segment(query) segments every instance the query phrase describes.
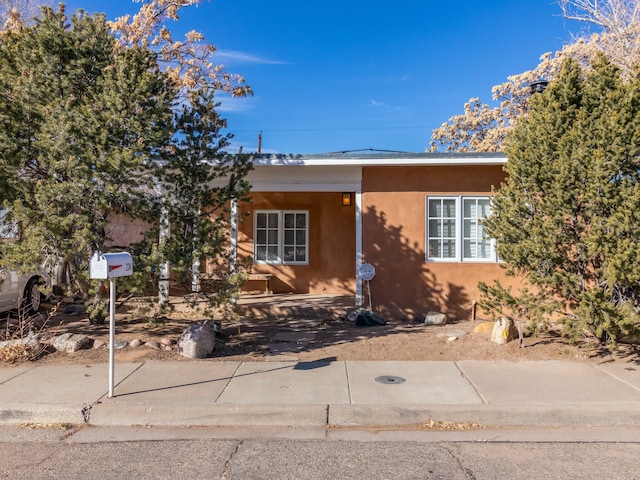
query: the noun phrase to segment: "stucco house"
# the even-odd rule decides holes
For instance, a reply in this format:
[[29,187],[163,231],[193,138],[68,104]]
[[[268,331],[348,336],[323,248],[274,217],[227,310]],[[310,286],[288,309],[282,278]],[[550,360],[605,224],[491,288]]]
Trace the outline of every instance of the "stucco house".
[[503,167],[507,160],[501,153],[346,153],[307,155],[258,155],[248,179],[252,185],[251,202],[240,202],[232,207],[231,247],[239,258],[253,258],[252,273],[271,274],[270,288],[275,293],[320,293],[353,295],[356,306],[368,302],[366,283],[357,275],[363,263],[375,266],[376,274],[369,284],[374,309],[390,318],[414,318],[434,309],[461,318],[468,314],[472,303],[479,298],[477,285],[480,280],[491,282],[497,277],[509,285],[495,252],[493,241],[483,235],[482,219],[490,213],[492,189],[498,188],[505,175]]

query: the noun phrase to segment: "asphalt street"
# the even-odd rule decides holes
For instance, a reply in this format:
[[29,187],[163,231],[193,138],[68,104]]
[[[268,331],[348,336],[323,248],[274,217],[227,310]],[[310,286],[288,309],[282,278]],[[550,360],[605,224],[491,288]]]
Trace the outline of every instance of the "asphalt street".
[[[56,430],[19,430],[5,426],[0,432],[3,453],[0,457],[0,479],[65,479],[72,478],[95,479],[135,478],[139,480],[173,478],[234,480],[293,479],[299,480],[326,479],[454,479],[475,480],[516,478],[539,479],[638,479],[640,446],[637,442],[594,442],[577,440],[565,442],[533,441],[459,441],[455,435],[435,441],[426,431],[412,440],[390,438],[386,432],[366,432],[355,439],[324,436],[312,437],[312,431],[291,431],[203,428],[114,428],[86,427],[75,433]],[[540,431],[531,433],[533,438],[539,437]]]

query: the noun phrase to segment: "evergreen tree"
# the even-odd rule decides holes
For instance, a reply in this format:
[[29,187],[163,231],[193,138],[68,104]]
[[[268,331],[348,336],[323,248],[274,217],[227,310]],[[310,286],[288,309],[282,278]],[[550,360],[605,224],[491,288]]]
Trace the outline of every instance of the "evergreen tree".
[[[227,276],[231,259],[225,257],[229,254],[230,208],[231,200],[247,200],[250,186],[244,178],[253,167],[251,154],[229,154],[226,149],[233,135],[220,133],[227,123],[217,114],[213,91],[205,88],[191,93],[190,100],[175,112],[173,128],[175,133],[169,150],[163,155],[156,171],[162,190],[158,205],[157,217],[166,216],[170,227],[170,234],[158,248],[164,259],[170,263],[172,277],[187,290],[191,290],[192,278],[200,273],[192,270],[202,262],[209,262],[222,269],[219,273]],[[224,285],[220,292],[213,292],[209,299],[215,304],[223,303],[228,299],[224,292],[233,293],[226,288],[234,285]],[[146,251],[151,253],[154,242],[159,238],[155,228],[150,233],[151,242],[146,245]]]
[[480,284],[484,294],[482,305],[490,309],[510,308],[538,322],[560,315],[570,333],[575,336],[590,332],[601,340],[614,341],[621,336],[637,331],[640,324],[640,213],[640,78],[637,73],[628,81],[623,81],[621,71],[600,54],[587,71],[570,58],[564,62],[557,77],[542,94],[532,97],[529,114],[520,120],[509,135],[505,145],[507,178],[495,196],[493,214],[486,222],[487,233],[496,239],[498,255],[505,262],[509,274],[523,276],[531,287],[514,294],[497,283],[491,286]]
[[171,136],[172,104],[176,93],[158,67],[155,54],[142,48],[117,49],[116,40],[107,27],[104,16],[89,16],[82,12],[72,15],[70,25],[61,5],[58,10],[44,9],[42,18],[32,25],[5,32],[0,35],[0,198],[7,212],[7,220],[20,225],[20,241],[0,244],[4,264],[24,268],[34,268],[46,260],[62,263],[67,286],[71,291],[87,292],[87,261],[95,250],[104,248],[108,237],[105,227],[110,216],[115,212],[142,215],[154,185],[151,171],[153,160],[167,145]]

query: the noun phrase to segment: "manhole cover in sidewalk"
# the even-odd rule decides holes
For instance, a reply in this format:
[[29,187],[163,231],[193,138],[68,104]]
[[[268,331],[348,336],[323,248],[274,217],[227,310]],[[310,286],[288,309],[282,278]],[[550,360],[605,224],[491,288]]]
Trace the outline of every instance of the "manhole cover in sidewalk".
[[400,384],[405,382],[406,380],[403,378],[398,376],[384,375],[385,376],[380,376],[375,378],[375,381],[379,383],[386,384]]

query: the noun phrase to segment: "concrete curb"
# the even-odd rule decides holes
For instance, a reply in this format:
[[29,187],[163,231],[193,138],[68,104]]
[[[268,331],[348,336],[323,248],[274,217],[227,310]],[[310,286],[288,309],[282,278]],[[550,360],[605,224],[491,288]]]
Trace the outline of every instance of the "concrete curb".
[[22,404],[7,404],[0,406],[0,426],[13,426],[31,423],[46,424],[57,424],[61,423],[76,424],[86,423],[84,413],[86,407],[71,404],[65,405],[58,404],[54,405],[48,404]]
[[640,410],[637,405],[563,405],[559,406],[543,405],[437,405],[430,406],[420,405],[393,406],[389,405],[332,405],[329,409],[329,425],[345,427],[398,427],[419,426],[429,420],[448,422],[468,422],[490,427],[544,427],[551,428],[564,427],[568,428],[583,427],[640,427]]
[[[170,406],[142,404],[100,404],[93,405],[87,423],[93,426],[112,427],[116,426],[197,427],[295,427],[385,428],[392,427],[404,428],[419,427],[429,420],[456,423],[472,423],[487,427],[525,428],[530,427],[561,428],[592,427],[625,428],[640,428],[640,409],[635,405],[566,405],[560,406],[534,405],[435,405],[431,406],[419,405],[312,405],[306,404],[268,405],[225,405],[227,404]],[[68,414],[63,421],[80,418],[76,409],[75,416]],[[49,418],[64,418],[52,416],[50,412],[42,411]]]
[[234,405],[228,404],[168,406],[143,404],[109,404],[101,403],[93,406],[88,424],[95,426],[130,426],[130,425],[187,427],[202,426],[208,427],[215,426],[299,427],[322,427],[327,425],[328,407],[324,405]]

